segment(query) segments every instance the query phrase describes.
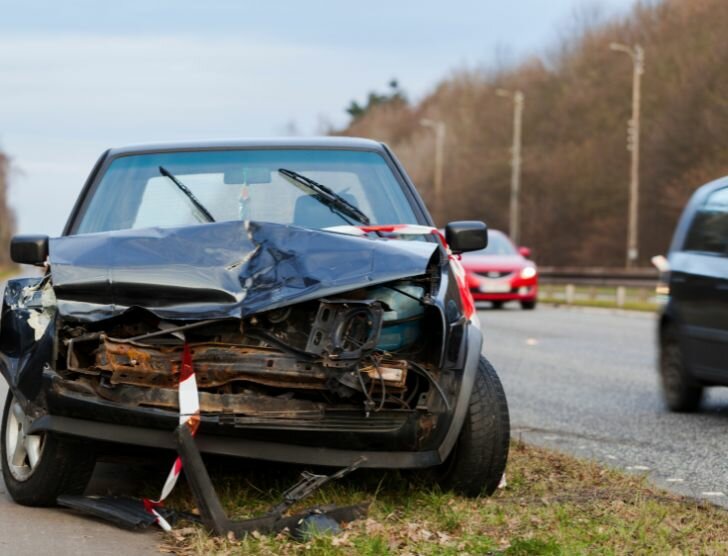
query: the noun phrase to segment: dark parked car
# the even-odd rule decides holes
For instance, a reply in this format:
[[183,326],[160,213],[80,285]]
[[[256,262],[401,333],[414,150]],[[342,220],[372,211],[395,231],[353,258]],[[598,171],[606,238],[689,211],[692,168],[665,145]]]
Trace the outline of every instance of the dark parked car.
[[537,303],[538,287],[538,273],[536,265],[530,259],[531,253],[528,247],[516,247],[507,235],[496,230],[489,230],[489,242],[485,249],[465,253],[462,257],[462,264],[466,271],[468,284],[475,301],[490,301],[494,308],[500,308],[505,302],[518,301],[523,309],[534,309]]
[[71,214],[62,237],[15,236],[10,248],[14,261],[46,266],[43,277],[11,280],[5,292],[0,333],[0,370],[10,386],[2,426],[2,471],[8,491],[19,504],[52,505],[60,493],[78,493],[84,489],[94,464],[94,441],[174,448],[173,432],[179,421],[178,387],[182,354],[191,355],[199,394],[201,422],[196,441],[202,452],[313,465],[348,466],[364,457],[363,466],[378,468],[432,468],[444,486],[469,495],[494,492],[503,474],[508,453],[509,421],[505,396],[495,370],[481,354],[482,338],[457,253],[485,248],[488,232],[483,222],[453,222],[440,235],[401,165],[386,146],[369,140],[332,138],[176,144],[112,149],[100,156]]
[[680,219],[674,235],[658,291],[667,295],[659,323],[659,340],[660,346],[659,367],[664,396],[667,406],[674,411],[695,411],[699,406],[704,388],[708,386],[728,386],[728,177],[712,182],[700,188],[693,194]]

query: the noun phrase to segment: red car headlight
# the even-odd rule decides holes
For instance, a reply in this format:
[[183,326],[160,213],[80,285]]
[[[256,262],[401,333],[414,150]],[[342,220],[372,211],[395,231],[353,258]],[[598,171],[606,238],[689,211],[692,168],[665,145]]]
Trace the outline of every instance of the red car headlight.
[[520,273],[520,277],[523,279],[529,279],[534,277],[537,275],[537,271],[535,267],[531,266],[530,266],[523,268]]

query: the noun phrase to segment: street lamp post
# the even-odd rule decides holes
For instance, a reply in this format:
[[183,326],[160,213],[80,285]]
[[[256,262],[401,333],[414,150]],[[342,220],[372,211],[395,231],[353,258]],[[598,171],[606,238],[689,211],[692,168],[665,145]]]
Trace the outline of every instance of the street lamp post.
[[513,118],[513,142],[511,150],[511,184],[510,197],[509,230],[512,241],[519,246],[520,238],[520,209],[519,200],[520,194],[522,133],[522,118],[525,96],[521,90],[510,91],[503,89],[498,89],[496,92],[499,96],[512,98],[514,107]]
[[641,83],[641,77],[644,72],[644,49],[638,44],[632,47],[618,43],[610,43],[610,49],[628,54],[633,62],[632,111],[632,116],[628,123],[628,136],[627,149],[631,154],[628,226],[626,264],[628,268],[635,265],[638,258],[638,219],[639,197],[639,166]]
[[434,208],[433,213],[442,219],[442,212],[443,208],[442,197],[444,162],[444,151],[446,130],[446,126],[445,122],[428,119],[421,119],[420,123],[423,127],[427,127],[433,129],[435,133],[434,190]]

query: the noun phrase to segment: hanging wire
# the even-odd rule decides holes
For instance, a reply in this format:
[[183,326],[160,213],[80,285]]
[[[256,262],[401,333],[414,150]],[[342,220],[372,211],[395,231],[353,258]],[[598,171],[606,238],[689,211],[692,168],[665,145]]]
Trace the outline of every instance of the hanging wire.
[[451,410],[450,404],[444,392],[438,382],[431,375],[428,371],[416,363],[409,361],[410,366],[417,372],[420,373],[426,377],[440,395],[448,412]]
[[379,377],[382,391],[382,394],[379,407],[376,411],[381,411],[384,405],[386,396],[386,387],[385,383],[377,358],[372,356],[371,359]]

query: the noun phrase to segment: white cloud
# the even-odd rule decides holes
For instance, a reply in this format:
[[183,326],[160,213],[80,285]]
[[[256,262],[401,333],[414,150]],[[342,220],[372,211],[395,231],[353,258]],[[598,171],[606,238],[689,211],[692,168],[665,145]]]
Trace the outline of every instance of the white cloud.
[[4,76],[0,96],[0,132],[4,146],[23,173],[13,179],[11,199],[17,209],[20,230],[59,234],[77,194],[96,157],[107,147],[161,140],[271,135],[279,133],[292,120],[303,133],[314,133],[322,113],[339,125],[345,122],[344,106],[350,100],[396,75],[414,91],[423,91],[440,72],[429,59],[409,60],[404,52],[397,54],[371,47],[364,50],[264,43],[252,37],[199,40],[192,37],[62,36],[44,37],[0,37],[0,75]]
[[[0,21],[0,143],[22,171],[13,174],[11,200],[17,211],[20,231],[59,234],[77,194],[98,155],[108,147],[162,140],[243,137],[280,134],[291,121],[303,134],[316,131],[321,116],[339,126],[347,120],[343,109],[352,98],[362,99],[370,89],[382,89],[395,76],[413,99],[422,96],[454,67],[480,62],[497,43],[513,43],[518,53],[540,44],[562,9],[581,0],[559,0],[555,6],[536,0],[518,3],[412,2],[390,5],[385,2],[354,8],[344,3],[318,2],[247,6],[231,1],[216,10],[196,2],[130,2],[119,8],[98,8],[91,0],[63,5],[44,0],[38,5],[16,3]],[[627,5],[633,0],[611,0],[612,4]]]

